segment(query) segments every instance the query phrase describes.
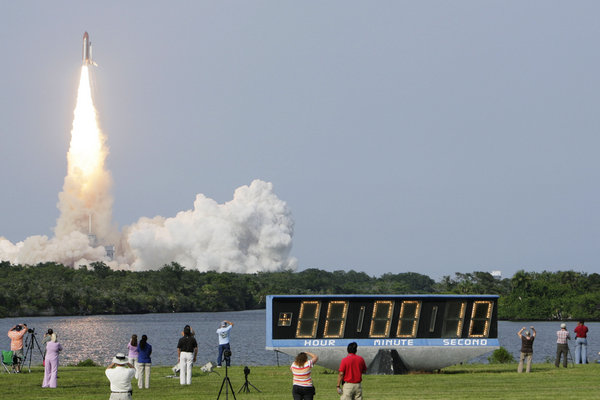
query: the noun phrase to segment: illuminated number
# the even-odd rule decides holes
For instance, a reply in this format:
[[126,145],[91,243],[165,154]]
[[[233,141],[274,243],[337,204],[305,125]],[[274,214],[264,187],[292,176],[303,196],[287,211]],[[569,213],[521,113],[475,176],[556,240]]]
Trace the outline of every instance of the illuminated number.
[[421,302],[417,301],[403,301],[401,305],[400,316],[396,337],[416,337],[417,331],[420,315],[421,306]]
[[430,321],[429,332],[432,333],[435,331],[435,326],[437,317],[438,307],[437,305],[436,305],[432,307],[432,309]]
[[316,336],[320,307],[320,302],[316,301],[302,301],[299,314],[299,318],[296,333],[296,338],[313,338]]
[[393,301],[375,301],[374,308],[370,328],[369,337],[388,337],[390,329],[391,322],[391,318],[393,311]]
[[466,307],[466,302],[447,302],[445,306],[446,309],[442,331],[442,337],[457,337],[455,338],[461,337]]
[[489,333],[490,324],[493,308],[493,301],[474,301],[469,330],[469,337],[488,337]]
[[279,315],[279,317],[277,326],[281,326],[286,327],[291,326],[292,317],[292,313],[286,312],[281,312]]
[[357,332],[361,332],[362,330],[364,320],[365,310],[366,307],[365,306],[361,306],[360,308],[357,326]]
[[346,318],[348,307],[348,302],[344,301],[331,301],[328,306],[327,315],[326,319],[324,332],[323,337],[328,338],[339,338],[343,336]]

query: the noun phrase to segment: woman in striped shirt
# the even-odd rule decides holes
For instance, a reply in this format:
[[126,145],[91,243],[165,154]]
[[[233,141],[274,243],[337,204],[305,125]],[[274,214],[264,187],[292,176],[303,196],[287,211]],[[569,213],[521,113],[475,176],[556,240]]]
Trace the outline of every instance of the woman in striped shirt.
[[312,382],[311,373],[312,368],[318,360],[318,356],[309,352],[301,352],[296,357],[290,368],[293,374],[293,385],[292,394],[294,400],[312,400],[315,394],[315,389]]

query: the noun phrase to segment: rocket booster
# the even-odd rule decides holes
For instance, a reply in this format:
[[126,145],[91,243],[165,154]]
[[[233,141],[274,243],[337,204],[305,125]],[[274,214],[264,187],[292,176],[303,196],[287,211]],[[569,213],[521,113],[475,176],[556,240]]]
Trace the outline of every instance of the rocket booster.
[[82,60],[82,65],[97,65],[93,62],[92,57],[92,45],[87,32],[85,32],[83,36]]

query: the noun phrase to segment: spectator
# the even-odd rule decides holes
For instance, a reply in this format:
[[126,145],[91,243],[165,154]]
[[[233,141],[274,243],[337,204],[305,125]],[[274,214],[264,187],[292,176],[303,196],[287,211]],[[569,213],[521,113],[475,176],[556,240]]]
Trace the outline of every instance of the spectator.
[[518,368],[518,373],[522,373],[523,369],[524,360],[527,359],[526,369],[526,373],[529,373],[531,369],[532,358],[533,352],[533,343],[536,336],[536,332],[533,326],[530,326],[531,332],[527,331],[525,327],[522,327],[518,334],[521,339],[521,347],[520,358]]
[[138,348],[137,350],[138,343],[138,339],[136,334],[133,334],[130,341],[127,346],[128,348],[128,362],[134,367],[135,373],[135,377],[137,380],[138,376]]
[[576,336],[575,355],[575,364],[587,364],[587,337],[588,327],[584,325],[584,320],[580,320],[577,326],[574,330]]
[[17,324],[8,331],[8,336],[11,341],[11,351],[13,351],[13,356],[15,360],[15,371],[20,374],[21,371],[21,364],[23,360],[24,356],[23,343],[23,336],[27,333],[28,329],[26,324]]
[[314,365],[318,360],[318,356],[312,353],[306,352],[301,352],[296,357],[290,368],[293,375],[293,385],[292,394],[294,400],[313,400],[315,393],[315,389],[312,382],[311,371]]
[[561,328],[557,333],[557,347],[555,365],[558,369],[560,363],[561,355],[563,356],[563,365],[566,369],[567,365],[567,355],[569,350],[568,345],[568,339],[570,339],[569,332],[567,331],[566,324],[562,322]]
[[45,388],[57,388],[57,373],[59,361],[59,352],[63,350],[62,345],[57,341],[57,337],[56,333],[52,333],[50,341],[47,342],[46,347],[46,353],[44,365],[44,377],[42,387]]
[[218,336],[219,343],[218,354],[217,367],[221,367],[223,358],[225,359],[227,368],[230,366],[230,357],[231,353],[230,342],[230,333],[232,328],[234,324],[229,321],[225,320],[221,322],[220,327],[216,332]]
[[186,325],[183,331],[184,336],[179,339],[177,347],[178,353],[178,362],[180,370],[180,385],[191,385],[192,369],[193,362],[196,362],[198,347],[197,342],[193,335],[190,326]]
[[122,353],[117,353],[113,359],[111,364],[107,367],[105,373],[110,382],[111,395],[109,400],[132,400],[132,388],[131,381],[135,374],[135,371],[133,365],[129,364],[126,356]]
[[357,343],[352,341],[347,347],[348,354],[340,363],[337,387],[338,394],[341,394],[341,400],[362,400],[362,374],[366,372],[367,368],[364,359],[356,354],[357,350]]
[[138,388],[142,389],[145,388],[149,388],[150,379],[152,346],[147,342],[147,336],[143,334],[138,346]]

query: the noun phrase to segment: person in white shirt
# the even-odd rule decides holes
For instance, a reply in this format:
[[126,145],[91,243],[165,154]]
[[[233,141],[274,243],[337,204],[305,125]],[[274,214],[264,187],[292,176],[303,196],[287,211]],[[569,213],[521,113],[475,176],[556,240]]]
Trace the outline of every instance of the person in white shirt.
[[217,367],[221,367],[223,358],[225,359],[226,365],[228,368],[230,365],[231,350],[230,345],[230,333],[232,328],[234,324],[230,321],[225,320],[220,323],[220,328],[216,330],[218,336],[219,344],[219,351],[217,363]]
[[132,388],[131,381],[135,374],[135,368],[128,362],[128,358],[122,353],[117,353],[113,359],[111,364],[107,367],[105,373],[110,382],[111,395],[109,400],[132,400]]

